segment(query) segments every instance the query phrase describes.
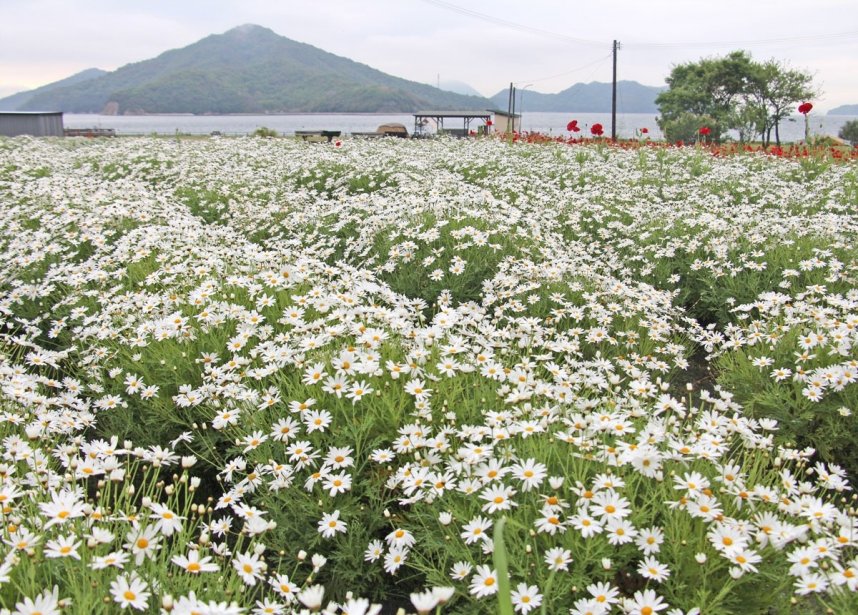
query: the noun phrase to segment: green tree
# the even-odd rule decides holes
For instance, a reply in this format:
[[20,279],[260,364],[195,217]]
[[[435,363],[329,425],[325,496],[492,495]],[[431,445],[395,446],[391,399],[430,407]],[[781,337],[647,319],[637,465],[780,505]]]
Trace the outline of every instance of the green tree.
[[842,126],[838,134],[839,138],[843,139],[850,142],[854,146],[858,145],[858,120],[851,120]]
[[780,146],[779,128],[781,123],[796,111],[796,103],[809,99],[817,95],[812,85],[812,76],[807,72],[790,68],[782,62],[771,60],[762,64],[754,64],[752,77],[744,97],[744,106],[751,109],[757,123],[757,130],[765,147],[770,144],[772,131],[774,129],[775,141]]
[[666,81],[669,87],[655,98],[660,112],[658,123],[668,140],[688,140],[687,129],[688,117],[709,118],[712,141],[720,140],[723,132],[735,126],[735,115],[744,98],[750,83],[754,78],[754,66],[750,56],[745,51],[735,51],[723,58],[705,58],[699,61],[674,66]]
[[724,57],[705,58],[698,61],[674,66],[666,81],[669,87],[655,99],[660,111],[659,125],[668,140],[688,140],[690,127],[697,120],[710,128],[712,141],[718,141],[728,129],[737,131],[742,142],[748,140],[758,134],[766,146],[770,143],[773,131],[775,140],[780,145],[779,126],[794,110],[796,103],[812,98],[817,94],[812,85],[812,76],[804,71],[790,68],[782,62],[771,60],[763,63],[755,62],[746,51],[734,51]]

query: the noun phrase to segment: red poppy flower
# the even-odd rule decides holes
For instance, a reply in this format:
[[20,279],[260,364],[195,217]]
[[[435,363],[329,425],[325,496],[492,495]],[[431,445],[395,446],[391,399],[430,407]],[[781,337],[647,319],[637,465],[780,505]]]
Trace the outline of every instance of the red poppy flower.
[[805,115],[811,111],[813,107],[812,103],[808,102],[805,102],[798,106],[798,112]]
[[493,125],[493,121],[490,119],[488,120],[486,120],[486,126],[490,126],[489,127]]
[[640,129],[641,134],[648,134],[649,132],[648,128],[644,127]]
[[707,126],[703,126],[698,131],[701,136],[707,136],[711,134],[711,129]]
[[602,136],[603,134],[603,128],[602,124],[598,123],[596,123],[592,125],[590,129],[591,133],[595,136]]
[[578,120],[571,120],[567,125],[567,131],[574,132],[578,132],[581,130],[580,129],[577,124],[578,124]]

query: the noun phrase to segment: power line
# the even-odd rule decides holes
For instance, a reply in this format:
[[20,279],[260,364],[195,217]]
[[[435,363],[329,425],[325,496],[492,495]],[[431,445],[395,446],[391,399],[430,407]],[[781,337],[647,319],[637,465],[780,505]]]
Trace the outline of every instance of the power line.
[[812,42],[816,41],[821,42],[844,41],[852,39],[858,40],[858,31],[844,32],[831,34],[809,35],[763,39],[718,41],[648,42],[643,41],[626,43],[630,47],[706,47],[748,45],[778,44],[787,43]]
[[598,65],[606,61],[607,59],[612,57],[612,53],[609,53],[589,63],[548,76],[536,78],[519,79],[514,82],[519,83],[529,82],[536,83],[553,79],[580,71],[590,67]]
[[443,0],[419,0],[425,3],[466,16],[503,26],[520,31],[578,44],[586,45],[605,46],[606,42],[573,37],[555,32],[529,26],[465,8]]
[[[657,41],[641,41],[625,43],[627,47],[709,47],[747,45],[757,45],[786,43],[817,42],[830,43],[853,39],[858,40],[858,30],[844,32],[763,39],[708,41],[679,41],[673,42]],[[504,19],[469,9],[444,0],[419,0],[427,4],[463,15],[519,31],[535,34],[581,45],[607,46],[607,42],[568,36],[563,34]]]

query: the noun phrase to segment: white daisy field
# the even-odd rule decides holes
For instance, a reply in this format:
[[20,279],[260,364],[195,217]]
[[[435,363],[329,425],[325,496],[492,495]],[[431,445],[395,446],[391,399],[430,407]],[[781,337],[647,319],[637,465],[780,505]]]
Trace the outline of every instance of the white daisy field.
[[822,152],[796,158],[688,147],[506,142],[499,140],[352,140],[319,144],[261,138],[62,140],[0,139],[0,438],[0,613],[396,613],[692,614],[858,612],[858,525],[851,483],[858,478],[858,246],[858,166]]

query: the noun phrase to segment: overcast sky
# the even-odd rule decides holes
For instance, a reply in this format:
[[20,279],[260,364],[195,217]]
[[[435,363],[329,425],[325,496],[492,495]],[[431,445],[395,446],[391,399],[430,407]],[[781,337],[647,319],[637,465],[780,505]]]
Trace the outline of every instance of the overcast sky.
[[507,87],[511,81],[532,91],[555,93],[577,82],[611,81],[611,40],[621,41],[617,77],[661,86],[673,65],[746,48],[756,60],[781,59],[793,67],[810,71],[823,95],[814,101],[819,110],[858,102],[858,0],[609,0],[593,1],[547,0],[0,0],[0,96],[43,85],[93,66],[111,71],[125,64],[146,59],[246,23],[262,24],[279,34],[352,59],[399,77],[427,83],[462,81],[489,96]]

